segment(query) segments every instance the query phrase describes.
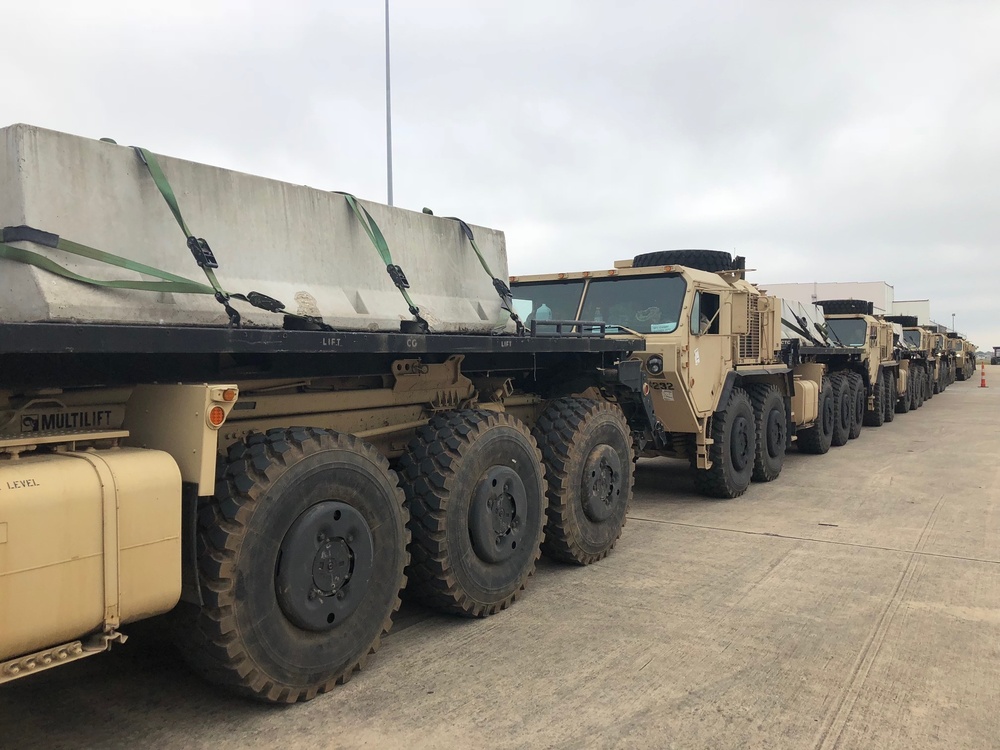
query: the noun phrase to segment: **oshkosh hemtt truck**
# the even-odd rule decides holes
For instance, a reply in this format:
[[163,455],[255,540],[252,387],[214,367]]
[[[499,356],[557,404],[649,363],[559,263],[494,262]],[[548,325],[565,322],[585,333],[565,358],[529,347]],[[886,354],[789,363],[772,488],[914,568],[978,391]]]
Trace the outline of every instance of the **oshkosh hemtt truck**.
[[914,388],[914,392],[910,397],[911,406],[917,407],[945,389],[952,380],[954,358],[946,348],[944,335],[935,331],[932,327],[918,325],[918,319],[914,316],[887,316],[886,320],[899,324],[903,327],[903,335],[901,351],[903,357],[909,361],[911,370],[915,373],[914,382],[919,381],[919,386]]
[[829,351],[811,349],[803,351],[807,360],[821,362],[829,367],[834,377],[838,375],[850,379],[853,389],[860,389],[865,395],[862,421],[865,426],[878,427],[893,420],[899,404],[903,401],[911,388],[914,375],[908,363],[900,357],[900,345],[901,327],[875,315],[873,302],[867,300],[843,299],[816,302],[823,308],[826,330],[832,341],[841,349]]
[[516,309],[534,326],[556,319],[596,320],[622,335],[642,335],[646,350],[637,353],[652,392],[657,427],[639,438],[639,455],[665,455],[690,461],[698,489],[707,495],[726,498],[741,495],[753,480],[770,482],[780,474],[787,448],[795,442],[803,452],[824,453],[830,448],[836,419],[832,385],[823,364],[794,362],[782,339],[782,300],[766,295],[745,280],[745,263],[727,253],[707,250],[680,250],[644,254],[616,264],[612,270],[512,277]]
[[933,385],[936,393],[941,393],[951,384],[955,381],[955,357],[947,348],[947,329],[937,324],[922,326],[929,332],[931,350],[935,358],[937,377]]
[[957,332],[948,332],[948,349],[954,353],[957,380],[962,381],[970,379],[974,376],[976,367],[976,356],[977,348]]
[[532,573],[541,547],[558,559],[587,564],[606,555],[619,536],[633,484],[633,437],[650,411],[639,363],[626,361],[642,339],[601,337],[600,326],[552,326],[570,335],[522,335],[505,285],[506,257],[502,233],[440,218],[24,126],[0,130],[6,148],[0,169],[0,683],[106,650],[129,622],[168,612],[184,656],[205,676],[258,699],[285,702],[309,699],[352,676],[376,649],[397,608],[404,584],[431,606],[468,616],[486,616],[510,606]]

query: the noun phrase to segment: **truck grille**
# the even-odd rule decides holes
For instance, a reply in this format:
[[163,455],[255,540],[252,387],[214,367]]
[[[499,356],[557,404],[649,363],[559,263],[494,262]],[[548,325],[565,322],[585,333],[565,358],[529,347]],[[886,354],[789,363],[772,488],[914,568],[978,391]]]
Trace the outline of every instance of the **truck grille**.
[[760,354],[761,322],[761,315],[758,309],[758,302],[759,298],[755,295],[751,295],[749,299],[748,318],[748,328],[749,334],[738,336],[738,353],[739,363],[754,362],[759,362]]

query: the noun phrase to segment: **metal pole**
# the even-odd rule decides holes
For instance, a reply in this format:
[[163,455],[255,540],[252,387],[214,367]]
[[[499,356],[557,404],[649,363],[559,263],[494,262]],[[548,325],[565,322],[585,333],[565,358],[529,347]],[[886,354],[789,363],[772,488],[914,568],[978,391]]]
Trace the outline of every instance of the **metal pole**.
[[391,117],[390,59],[389,0],[385,1],[385,48],[386,60],[385,64],[386,86],[386,137],[387,159],[387,202],[389,206],[393,206],[392,150]]
[[952,331],[955,331],[955,313],[952,313]]

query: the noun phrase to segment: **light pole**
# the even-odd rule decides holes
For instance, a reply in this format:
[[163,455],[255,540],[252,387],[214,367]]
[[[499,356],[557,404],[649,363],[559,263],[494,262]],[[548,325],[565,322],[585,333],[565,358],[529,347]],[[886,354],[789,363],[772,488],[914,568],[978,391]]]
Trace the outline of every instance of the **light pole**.
[[391,117],[390,59],[389,0],[385,0],[385,49],[386,59],[385,66],[386,88],[386,137],[387,159],[387,202],[389,206],[393,206],[392,156]]

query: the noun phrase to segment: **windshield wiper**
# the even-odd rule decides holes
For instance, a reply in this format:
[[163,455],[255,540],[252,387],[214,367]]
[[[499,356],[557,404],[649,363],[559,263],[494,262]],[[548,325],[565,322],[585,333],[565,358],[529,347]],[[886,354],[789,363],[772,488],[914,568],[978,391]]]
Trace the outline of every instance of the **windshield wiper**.
[[839,345],[843,347],[847,347],[848,345],[844,343],[828,323],[825,327],[826,333],[832,337]]

